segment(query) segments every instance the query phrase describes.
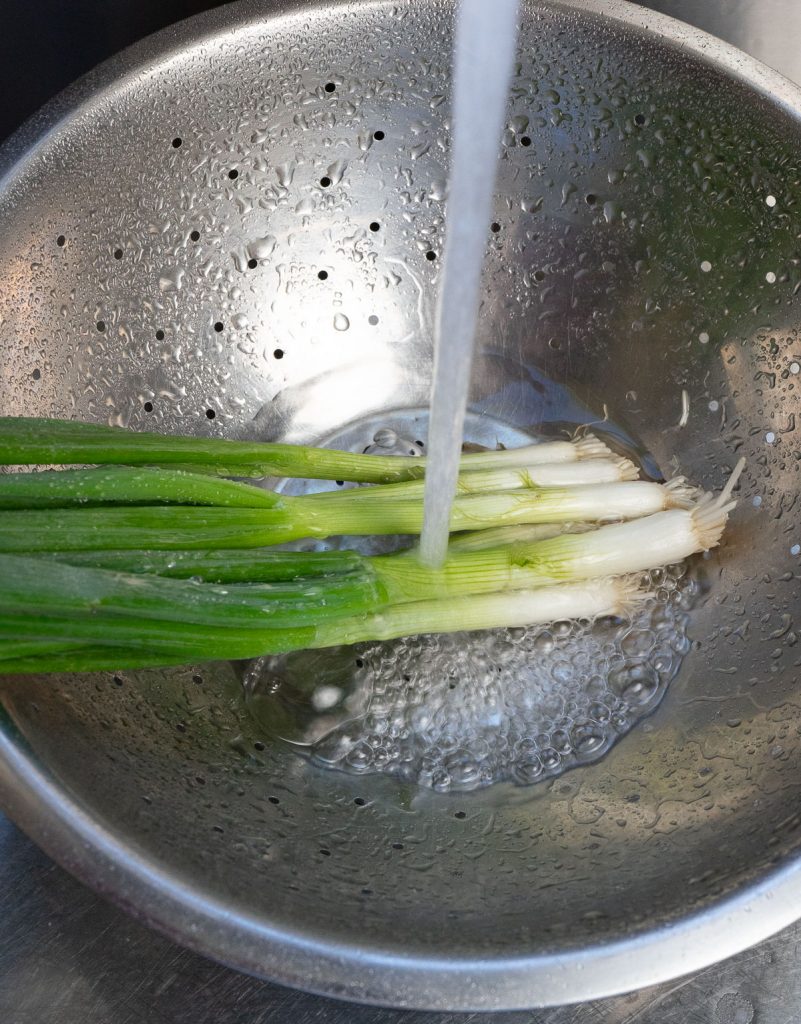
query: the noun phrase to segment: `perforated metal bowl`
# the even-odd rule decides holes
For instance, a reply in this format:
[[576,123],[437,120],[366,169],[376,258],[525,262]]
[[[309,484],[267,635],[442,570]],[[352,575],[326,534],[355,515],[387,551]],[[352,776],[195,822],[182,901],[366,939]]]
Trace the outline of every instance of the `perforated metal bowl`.
[[[608,416],[645,443],[661,466],[718,487],[738,454],[749,462],[727,544],[707,562],[709,594],[692,619],[694,647],[658,711],[601,761],[545,785],[444,796],[391,781],[325,772],[262,736],[244,709],[232,667],[3,681],[0,771],[3,804],[21,825],[67,868],[179,941],[242,969],[321,992],[401,1006],[499,1008],[576,1000],[659,981],[731,953],[791,921],[801,909],[798,802],[801,772],[798,610],[799,570],[799,197],[801,162],[799,91],[743,55],[685,26],[612,0],[527,3],[489,255],[473,412],[521,431]],[[47,108],[5,149],[0,190],[0,413],[45,414],[215,436],[325,440],[347,424],[418,411],[429,393],[432,307],[444,221],[451,5],[424,0],[330,4],[235,4],[164,33],[114,59]]]

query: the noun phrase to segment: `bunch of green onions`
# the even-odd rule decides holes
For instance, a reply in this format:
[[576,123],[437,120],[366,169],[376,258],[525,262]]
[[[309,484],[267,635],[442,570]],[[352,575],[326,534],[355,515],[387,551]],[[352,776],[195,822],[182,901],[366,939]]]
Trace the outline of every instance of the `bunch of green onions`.
[[[13,468],[0,472],[0,674],[156,667],[259,655],[424,633],[533,625],[553,620],[628,615],[645,596],[635,575],[717,546],[734,503],[730,499],[741,463],[718,498],[699,492],[680,478],[664,484],[640,480],[635,466],[592,437],[463,455],[451,522],[452,537],[446,564],[436,571],[422,566],[413,549],[371,558],[349,550],[314,552],[276,550],[275,545],[304,538],[419,533],[422,525],[424,458],[364,455],[298,446],[164,436],[59,420],[0,418],[0,465]],[[372,484],[292,498],[243,479],[281,476]],[[40,466],[88,467],[29,471]]]

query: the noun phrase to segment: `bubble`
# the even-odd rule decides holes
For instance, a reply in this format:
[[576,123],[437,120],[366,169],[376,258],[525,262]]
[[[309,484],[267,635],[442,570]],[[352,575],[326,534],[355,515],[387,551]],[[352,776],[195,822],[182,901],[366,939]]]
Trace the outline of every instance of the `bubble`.
[[372,761],[373,752],[365,742],[354,746],[347,754],[347,763],[350,768],[357,770],[363,770],[369,767]]
[[605,736],[600,724],[591,723],[587,722],[575,726],[571,734],[572,745],[579,757],[584,757],[596,753],[603,745],[605,741]]
[[610,683],[613,689],[622,700],[630,706],[636,706],[648,703],[657,691],[659,681],[658,676],[653,667],[647,664],[635,664],[627,665],[615,670],[610,676]]
[[560,765],[561,759],[559,752],[552,748],[547,748],[542,751],[541,760],[544,768],[551,772],[555,771]]
[[535,755],[519,762],[514,769],[514,775],[516,779],[524,784],[529,784],[535,781],[542,775],[544,768],[542,762],[538,756]]
[[651,630],[638,630],[632,629],[625,635],[621,641],[620,646],[624,654],[630,657],[636,657],[648,655],[654,644],[654,638]]
[[772,431],[768,431],[765,435],[765,439],[766,443],[771,445],[775,443],[776,439],[776,434]]
[[339,332],[343,332],[348,330],[350,326],[350,322],[348,317],[340,312],[334,315],[333,323],[334,329]]

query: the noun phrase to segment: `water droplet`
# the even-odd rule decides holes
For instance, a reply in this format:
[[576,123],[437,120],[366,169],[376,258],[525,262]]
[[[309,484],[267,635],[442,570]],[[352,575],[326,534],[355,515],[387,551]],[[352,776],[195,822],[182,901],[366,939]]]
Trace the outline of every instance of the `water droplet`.
[[346,160],[338,160],[327,167],[327,176],[330,180],[330,185],[336,185],[340,183],[343,178],[348,165]]
[[292,182],[295,171],[295,164],[290,162],[285,162],[274,167],[279,184],[283,187],[289,186]]
[[180,290],[182,285],[185,274],[184,268],[172,268],[164,270],[158,279],[159,288],[162,293],[166,293]]
[[271,235],[268,235],[254,240],[248,245],[247,251],[248,257],[260,261],[268,258],[273,252],[277,243],[277,239]]
[[708,260],[703,260],[700,265],[700,268],[702,272],[706,273],[710,272],[712,268],[712,263]]
[[540,210],[543,204],[543,198],[539,196],[535,197],[529,197],[521,200],[521,208],[524,213],[534,213]]
[[350,326],[350,322],[348,317],[341,313],[336,313],[333,320],[334,329],[340,332],[343,332],[348,330]]
[[606,222],[611,224],[620,218],[621,214],[620,205],[613,201],[606,201],[603,205],[603,214]]

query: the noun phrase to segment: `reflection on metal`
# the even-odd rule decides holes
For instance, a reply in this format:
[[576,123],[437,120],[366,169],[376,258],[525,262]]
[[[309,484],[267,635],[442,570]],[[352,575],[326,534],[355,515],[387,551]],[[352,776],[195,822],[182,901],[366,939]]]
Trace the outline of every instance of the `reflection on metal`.
[[[622,3],[580,0],[529,7],[506,134],[494,225],[488,225],[488,286],[471,407],[523,431],[595,419],[642,439],[657,463],[718,486],[740,454],[749,460],[740,506],[725,548],[704,563],[708,599],[693,618],[694,647],[660,710],[599,763],[544,786],[451,798],[317,770],[261,735],[239,701],[239,680],[229,666],[94,679],[6,682],[0,743],[0,791],[8,810],[45,848],[78,875],[188,945],[249,971],[354,999],[410,1006],[490,1009],[577,1000],[664,980],[738,950],[792,921],[801,905],[796,805],[801,787],[797,626],[798,589],[795,522],[798,329],[797,225],[787,213],[789,183],[801,177],[800,98],[794,86],[714,41]],[[441,7],[412,0],[278,9],[233,5],[132,50],[79,86],[6,149],[0,212],[0,412],[55,412],[143,428],[296,439],[324,436],[352,420],[420,404],[430,379],[430,310],[443,217],[449,50]],[[676,396],[684,387],[695,411],[714,399],[727,408],[720,430],[700,413],[676,430]],[[729,1020],[743,1009],[717,992],[712,1019]]]

